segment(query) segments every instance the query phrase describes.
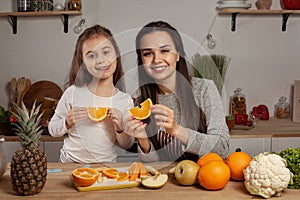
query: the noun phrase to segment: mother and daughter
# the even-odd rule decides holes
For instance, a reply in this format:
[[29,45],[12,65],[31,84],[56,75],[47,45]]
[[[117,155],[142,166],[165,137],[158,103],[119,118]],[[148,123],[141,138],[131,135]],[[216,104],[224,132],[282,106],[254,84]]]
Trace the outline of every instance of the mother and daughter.
[[[184,159],[190,159],[195,161],[201,156],[209,152],[215,152],[224,158],[228,155],[229,147],[229,132],[226,124],[222,101],[217,89],[212,80],[196,78],[189,75],[182,39],[177,30],[165,21],[157,21],[145,25],[136,36],[136,45],[139,85],[138,97],[134,103],[138,105],[149,97],[152,101],[150,122],[147,124],[128,115],[128,110],[134,106],[131,96],[123,92],[124,86],[121,78],[123,73],[119,48],[110,31],[104,27],[97,25],[86,29],[78,38],[69,75],[68,87],[62,96],[48,127],[50,134],[54,137],[65,136],[63,146],[60,152],[60,162],[96,163],[103,162],[115,162],[117,157],[116,149],[117,145],[124,149],[130,148],[136,141],[139,158],[143,162],[162,161],[178,161]],[[108,117],[99,122],[91,121],[88,117],[87,107],[108,107]]]

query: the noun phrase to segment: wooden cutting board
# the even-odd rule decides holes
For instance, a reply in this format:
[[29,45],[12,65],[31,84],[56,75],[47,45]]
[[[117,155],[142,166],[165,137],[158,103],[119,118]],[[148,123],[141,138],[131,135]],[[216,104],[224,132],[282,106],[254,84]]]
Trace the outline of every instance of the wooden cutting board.
[[[141,185],[141,180],[139,179],[135,181],[131,181],[127,180],[122,182],[117,182],[116,180],[107,178],[109,179],[102,182],[97,183],[97,182],[90,186],[84,187],[83,187],[77,185],[73,182],[74,187],[79,191],[82,192],[91,191],[104,190],[108,190],[126,188],[135,187]],[[147,171],[151,171],[153,173],[158,173],[158,171],[154,168],[151,166],[145,166],[147,170]],[[128,171],[128,167],[120,167],[122,168],[117,168],[118,172],[119,171],[125,172]],[[71,178],[72,180],[72,175]]]
[[59,100],[63,93],[62,89],[59,86],[53,82],[45,80],[41,81],[39,81],[32,84],[29,89],[26,93],[23,99],[23,101],[26,106],[26,107],[31,108],[36,99],[38,104],[42,103],[43,97],[50,97]]

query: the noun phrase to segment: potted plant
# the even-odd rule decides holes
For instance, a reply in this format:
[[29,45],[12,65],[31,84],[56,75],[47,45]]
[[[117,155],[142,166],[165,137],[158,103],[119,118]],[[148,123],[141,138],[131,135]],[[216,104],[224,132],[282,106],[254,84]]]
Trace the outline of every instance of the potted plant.
[[0,106],[0,134],[7,135],[12,135],[14,134],[11,128],[11,124],[15,122],[16,122],[16,120],[15,118],[9,110],[5,110],[4,107]]
[[230,58],[225,55],[201,55],[197,52],[192,58],[192,63],[194,70],[194,76],[196,77],[210,79],[214,81],[221,96],[223,87],[225,77],[229,62],[230,62]]

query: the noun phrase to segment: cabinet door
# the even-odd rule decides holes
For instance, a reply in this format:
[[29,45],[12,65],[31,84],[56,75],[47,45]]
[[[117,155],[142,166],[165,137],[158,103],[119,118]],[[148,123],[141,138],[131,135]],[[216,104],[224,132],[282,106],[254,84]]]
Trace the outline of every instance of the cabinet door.
[[138,154],[136,153],[130,152],[123,149],[117,146],[117,149],[116,150],[118,155],[117,158],[117,162],[130,162],[139,161],[138,156]]
[[229,146],[230,144],[230,153],[234,152],[237,148],[239,148],[243,151],[247,153],[251,156],[254,156],[262,152],[269,152],[271,149],[271,138],[245,138],[241,139],[230,139]]
[[[2,146],[2,147],[7,159],[7,162],[11,162],[12,157],[17,150],[20,146],[20,143],[18,142],[4,142]],[[43,150],[44,150],[44,146],[42,142],[39,143],[39,148]]]
[[60,149],[61,149],[63,145],[63,141],[52,141],[50,142],[45,142],[44,144],[45,152],[47,156],[47,161],[50,162],[59,162],[60,153]]
[[277,152],[281,151],[287,148],[299,148],[300,146],[300,137],[284,137],[282,138],[272,138],[272,151]]

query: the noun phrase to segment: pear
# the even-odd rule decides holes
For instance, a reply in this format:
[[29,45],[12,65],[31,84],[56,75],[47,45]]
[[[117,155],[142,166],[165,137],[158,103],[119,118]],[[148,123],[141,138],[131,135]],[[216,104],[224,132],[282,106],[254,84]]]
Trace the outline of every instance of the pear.
[[168,175],[166,174],[162,174],[158,173],[154,176],[150,176],[150,177],[143,178],[141,182],[143,186],[147,187],[148,188],[157,189],[162,187],[166,184],[168,180]]

